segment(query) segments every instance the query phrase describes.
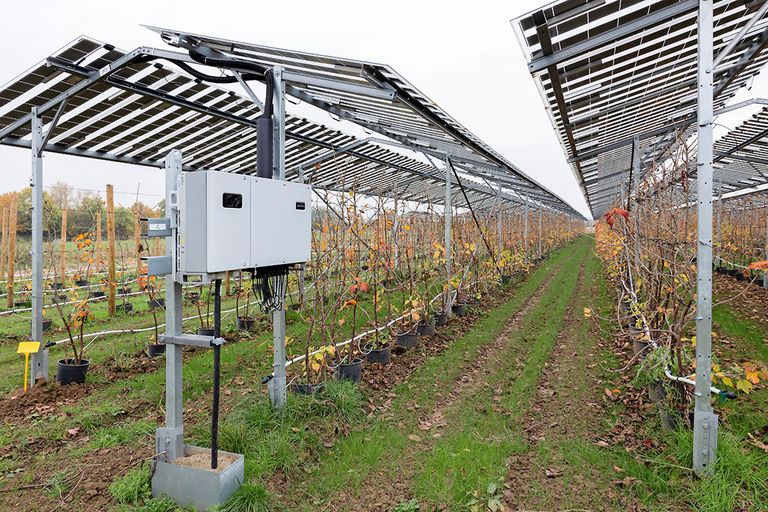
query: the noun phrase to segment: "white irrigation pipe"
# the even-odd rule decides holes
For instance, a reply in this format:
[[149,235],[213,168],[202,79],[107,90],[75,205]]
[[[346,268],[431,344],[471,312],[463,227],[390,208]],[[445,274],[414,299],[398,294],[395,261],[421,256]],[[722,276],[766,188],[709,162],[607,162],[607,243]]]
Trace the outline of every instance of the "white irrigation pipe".
[[[82,338],[95,338],[101,336],[116,334],[130,334],[150,331],[155,329],[155,325],[146,328],[132,329],[127,329],[109,330],[92,333],[84,334]],[[69,342],[69,337],[55,342],[49,342],[48,346],[54,346]],[[195,315],[189,317],[183,318],[182,321],[188,321],[199,317]],[[236,308],[222,311],[222,314],[227,315],[235,310]],[[165,323],[156,325],[158,329],[165,327]]]

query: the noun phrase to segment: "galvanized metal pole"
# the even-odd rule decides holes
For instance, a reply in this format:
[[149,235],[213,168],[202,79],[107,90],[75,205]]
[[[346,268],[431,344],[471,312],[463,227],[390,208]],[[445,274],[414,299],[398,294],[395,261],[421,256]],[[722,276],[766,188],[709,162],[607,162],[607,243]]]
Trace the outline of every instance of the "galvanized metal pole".
[[43,289],[43,207],[43,177],[42,146],[43,142],[42,125],[42,119],[38,114],[37,107],[33,107],[31,119],[31,144],[32,168],[30,184],[31,188],[31,221],[32,237],[30,254],[32,262],[32,306],[31,339],[41,343],[41,351],[32,355],[29,385],[33,386],[38,379],[48,380],[48,349],[43,348],[43,329],[42,325],[44,300]]
[[502,216],[502,206],[500,203],[497,212],[497,220],[496,224],[497,238],[497,252],[499,260],[500,260],[502,256],[503,246],[503,242],[502,237],[503,233]]
[[711,474],[716,457],[718,426],[718,417],[712,412],[711,389],[712,267],[713,133],[713,0],[699,0],[698,55],[698,150],[697,192],[698,205],[697,222],[698,233],[697,256],[696,361],[693,454],[693,469],[699,476]]
[[538,256],[539,260],[543,256],[542,251],[542,240],[543,236],[542,227],[542,222],[543,210],[539,207],[538,222]]
[[[182,285],[176,281],[177,256],[176,242],[178,223],[178,182],[182,167],[182,153],[173,149],[165,158],[165,193],[166,215],[170,220],[172,235],[167,238],[166,253],[172,259],[172,272],[165,278],[166,290],[165,318],[166,322],[166,336],[178,336],[182,334],[183,317],[182,312]],[[183,456],[183,359],[182,344],[166,344],[166,393],[165,426],[156,430],[156,449],[158,454],[164,454],[163,460],[171,461]]]
[[[768,202],[765,202],[763,214],[766,218],[766,232],[765,236],[764,257],[768,261]],[[763,287],[768,289],[768,272],[764,272],[763,277]]]
[[635,251],[634,259],[636,275],[639,275],[641,258],[640,229],[639,231],[640,225],[639,191],[640,159],[640,141],[639,136],[635,136],[633,143],[633,159],[632,163],[633,171],[633,186],[635,193],[635,204],[637,207],[634,212],[635,224],[636,228],[634,234],[635,244]]
[[[278,408],[284,407],[287,399],[286,358],[285,335],[285,304],[277,310],[273,311],[273,378],[269,384],[269,393],[272,405]],[[273,179],[280,180],[285,180],[285,85],[282,79],[283,67],[276,65],[273,69],[274,89],[274,143],[273,156],[274,160]]]
[[452,183],[451,179],[452,173],[450,159],[445,158],[445,186],[444,209],[444,242],[446,265],[446,284],[447,290],[444,307],[444,310],[448,317],[452,316],[452,300],[451,279],[453,274],[452,267]]
[[524,242],[525,252],[524,259],[527,264],[529,257],[529,204],[527,199],[525,203],[524,216]]

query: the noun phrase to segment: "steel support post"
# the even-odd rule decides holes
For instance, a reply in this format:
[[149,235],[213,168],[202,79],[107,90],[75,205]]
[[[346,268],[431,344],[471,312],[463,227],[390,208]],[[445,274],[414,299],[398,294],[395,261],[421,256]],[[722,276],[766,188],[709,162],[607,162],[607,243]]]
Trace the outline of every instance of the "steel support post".
[[444,242],[446,266],[446,284],[447,290],[444,307],[444,310],[448,317],[452,316],[452,299],[451,280],[453,273],[452,264],[452,183],[451,179],[452,173],[450,159],[445,158],[445,186],[444,209]]
[[[768,259],[768,202],[765,203],[763,213],[766,218],[766,228],[764,252],[764,256],[767,261]],[[763,287],[768,289],[768,272],[764,272],[763,277]]]
[[41,348],[39,352],[32,355],[29,385],[33,386],[39,379],[48,380],[48,360],[49,352],[47,348],[43,348],[43,330],[42,326],[44,302],[43,279],[43,179],[43,170],[42,153],[44,142],[42,131],[42,119],[38,113],[37,108],[33,106],[31,118],[31,153],[32,161],[30,185],[31,189],[31,221],[32,237],[30,254],[32,263],[32,307],[31,340],[41,342]]
[[526,200],[524,212],[524,239],[525,254],[524,256],[526,264],[529,259],[529,204],[527,200]]
[[[274,376],[269,383],[269,393],[271,402],[274,407],[281,408],[286,404],[287,396],[285,330],[285,305],[277,310],[273,311],[273,364]],[[273,70],[274,86],[274,120],[273,179],[280,180],[285,180],[285,84],[282,77],[283,70],[282,66],[275,66]]]
[[698,201],[697,224],[698,235],[697,254],[696,367],[693,454],[693,470],[702,477],[711,473],[716,458],[718,419],[711,409],[711,375],[712,275],[713,129],[713,0],[699,0],[698,56],[698,148],[697,197]]
[[542,249],[542,237],[543,239],[542,224],[543,210],[540,208],[538,211],[538,248],[537,250],[538,254],[538,258],[541,258],[543,256]]
[[[170,221],[172,235],[167,238],[166,253],[172,259],[172,273],[165,277],[166,291],[166,305],[165,310],[166,336],[179,336],[183,333],[182,294],[182,286],[176,279],[177,252],[176,243],[178,224],[178,188],[179,178],[182,171],[182,152],[174,149],[165,158],[165,194],[166,214]],[[165,426],[156,431],[156,449],[158,454],[163,454],[162,460],[171,461],[183,455],[183,376],[182,371],[183,361],[182,344],[170,343],[166,345],[166,393]]]
[[502,256],[503,246],[503,241],[502,237],[503,233],[502,208],[502,206],[500,203],[497,213],[496,232],[497,230],[497,252],[499,260],[500,260]]
[[634,240],[635,249],[634,252],[635,275],[639,275],[641,258],[640,229],[640,213],[639,200],[640,168],[641,164],[640,159],[640,139],[636,136],[633,142],[633,156],[632,167],[633,185],[635,197],[635,203],[636,207],[634,214],[635,221]]

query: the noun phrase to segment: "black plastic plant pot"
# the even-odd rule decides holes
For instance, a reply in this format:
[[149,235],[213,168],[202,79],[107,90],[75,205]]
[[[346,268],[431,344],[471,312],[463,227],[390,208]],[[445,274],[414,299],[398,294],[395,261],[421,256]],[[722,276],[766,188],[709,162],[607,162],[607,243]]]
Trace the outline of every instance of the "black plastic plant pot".
[[295,394],[306,395],[310,395],[315,394],[321,392],[324,387],[324,383],[317,383],[313,384],[309,383],[302,383],[292,382],[289,386],[289,391]]
[[745,280],[745,276],[743,272],[739,271],[738,270],[734,276],[737,280],[738,281],[743,281]]
[[151,343],[147,345],[147,352],[149,356],[153,358],[162,355],[166,352],[166,345],[163,343]]
[[16,301],[14,302],[14,306],[18,308],[27,308],[31,307],[31,301],[27,301],[21,300],[20,301]]
[[123,313],[129,313],[133,311],[133,304],[129,302],[127,302],[123,304],[118,304],[115,306],[116,312]]
[[132,292],[130,287],[123,287],[118,289],[117,288],[117,293],[121,295],[126,295]]
[[438,326],[444,326],[448,324],[448,317],[447,313],[437,313],[434,315],[435,321],[435,325]]
[[334,374],[338,380],[347,380],[357,384],[361,380],[362,370],[362,365],[363,361],[359,358],[355,358],[350,364],[342,363],[335,368]]
[[453,305],[452,306],[452,310],[454,314],[458,316],[463,317],[467,315],[467,305],[465,304],[455,304]]
[[419,334],[412,332],[408,332],[406,333],[398,333],[396,336],[396,342],[398,347],[407,348],[413,348],[417,346],[419,342]]
[[727,274],[731,276],[735,276],[738,271],[737,269],[728,269],[727,272]]
[[644,356],[647,352],[647,348],[650,344],[651,343],[641,340],[634,339],[633,342],[633,346],[634,354],[638,354],[642,353]]
[[199,292],[188,292],[185,296],[186,300],[190,301],[191,302],[196,302],[199,300],[200,296]]
[[71,383],[81,384],[85,383],[87,371],[89,367],[90,361],[83,359],[81,360],[80,364],[76,364],[74,359],[67,359],[59,360],[57,366],[57,372],[56,379],[59,384],[64,385],[73,384]]
[[436,332],[435,323],[433,322],[428,323],[424,322],[419,322],[417,325],[417,333],[422,336],[433,336]]
[[510,275],[502,275],[501,278],[501,283],[503,286],[507,286],[511,284],[513,280],[513,277]]
[[52,282],[51,288],[54,290],[59,290],[64,288],[64,283],[60,282],[54,282],[53,284]]
[[200,327],[202,328],[198,328],[197,333],[198,335],[203,336],[214,336],[214,329],[212,328],[204,328]]
[[250,317],[237,317],[236,323],[237,329],[246,331],[250,332],[254,329],[255,325],[255,319]]
[[105,296],[105,292],[101,291],[93,291],[89,293],[89,298],[101,298]]
[[[52,320],[50,319],[45,319],[45,317],[42,321],[42,328],[43,332],[45,332],[50,330],[52,326]],[[31,319],[30,321],[30,325],[32,323]]]
[[165,299],[161,298],[156,298],[158,299],[151,299],[147,301],[150,308],[155,309],[159,309],[164,307],[165,305]]
[[75,281],[75,285],[81,287],[87,286],[89,285],[89,281],[84,279],[80,279]]
[[391,345],[386,346],[386,347],[379,349],[370,350],[366,356],[367,363],[378,363],[384,365],[389,364],[391,360]]

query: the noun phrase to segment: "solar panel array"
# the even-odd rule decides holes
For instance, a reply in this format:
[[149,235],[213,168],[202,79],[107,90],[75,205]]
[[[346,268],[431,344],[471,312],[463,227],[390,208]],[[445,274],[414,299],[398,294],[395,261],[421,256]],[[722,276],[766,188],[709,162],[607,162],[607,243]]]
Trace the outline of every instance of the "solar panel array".
[[[0,144],[30,148],[30,112],[33,107],[41,107],[70,91],[63,112],[49,138],[46,151],[161,168],[165,155],[172,149],[182,150],[185,170],[213,170],[254,174],[256,159],[256,120],[261,114],[259,107],[249,98],[222,87],[198,80],[174,66],[154,58],[152,50],[143,47],[128,53],[88,37],[80,37],[22,75],[0,88]],[[444,197],[444,172],[424,161],[368,140],[361,139],[306,119],[288,114],[286,118],[286,179],[295,181],[301,178],[317,187],[337,191],[354,189],[361,193],[441,204]],[[473,207],[490,207],[500,200],[515,203],[527,201],[511,190],[500,191],[471,177],[462,180]],[[43,132],[47,132],[57,108],[50,108],[45,112]],[[548,206],[571,213],[570,205],[553,200]],[[457,182],[453,178],[454,204],[463,205]],[[356,144],[352,150],[342,151],[349,144]],[[460,168],[465,178],[471,174]]]
[[[486,177],[496,176],[516,191],[553,208],[562,209],[565,202],[503,157],[453,118],[392,68],[384,64],[275,48],[164,28],[149,27],[170,44],[188,49],[190,45],[212,49],[225,57],[269,67],[279,65],[305,79],[307,83],[292,83],[288,92],[311,104],[394,140],[419,150],[444,151],[476,161],[486,169]],[[325,87],[312,79],[328,79],[356,88],[345,91]],[[381,96],[389,93],[387,99],[370,97],[375,92]]]
[[[640,136],[643,167],[661,158],[695,125],[697,80],[697,0],[559,0],[516,19],[512,23],[562,146],[585,195],[594,216],[599,216],[615,201],[630,174],[633,137]],[[768,43],[768,20],[760,19],[715,71],[715,109],[719,109],[758,73],[768,59],[765,48]],[[715,0],[714,45],[716,55],[733,40],[765,1]]]

